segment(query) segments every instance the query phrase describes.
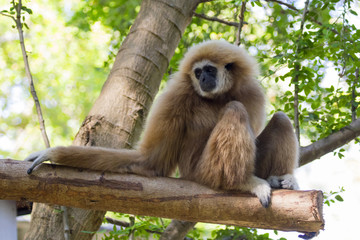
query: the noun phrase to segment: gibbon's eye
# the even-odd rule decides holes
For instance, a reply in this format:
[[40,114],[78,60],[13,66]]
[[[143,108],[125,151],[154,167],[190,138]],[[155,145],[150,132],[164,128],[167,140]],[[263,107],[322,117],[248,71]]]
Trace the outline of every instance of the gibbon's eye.
[[235,63],[229,63],[225,65],[225,67],[227,70],[231,70],[234,64]]
[[197,68],[194,70],[195,76],[198,80],[199,79],[201,75],[202,71],[200,68]]
[[212,74],[216,74],[217,72],[217,68],[209,65],[207,65],[203,67],[203,70],[208,73]]

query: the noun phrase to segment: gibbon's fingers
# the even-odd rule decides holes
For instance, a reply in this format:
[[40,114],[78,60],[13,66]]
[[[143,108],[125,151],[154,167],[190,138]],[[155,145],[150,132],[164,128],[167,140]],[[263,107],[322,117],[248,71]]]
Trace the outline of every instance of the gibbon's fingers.
[[278,176],[270,176],[267,180],[271,187],[281,189],[283,189],[298,190],[299,188],[298,184],[294,175],[292,174],[284,174],[286,175]]
[[35,167],[46,161],[50,160],[49,152],[51,151],[50,147],[49,149],[47,149],[30,154],[24,161],[28,161],[33,162],[31,166],[27,171],[27,174],[31,174]]
[[258,197],[259,200],[263,207],[268,208],[270,204],[271,196],[271,188],[269,184],[266,180],[259,178],[255,176],[251,176],[248,183],[242,186],[241,189],[245,191],[249,191]]

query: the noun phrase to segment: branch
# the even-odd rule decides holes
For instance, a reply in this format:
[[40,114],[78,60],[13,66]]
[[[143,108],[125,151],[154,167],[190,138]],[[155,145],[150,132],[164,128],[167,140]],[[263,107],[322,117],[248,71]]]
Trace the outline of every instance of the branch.
[[304,165],[314,160],[319,158],[324,155],[346,144],[360,135],[360,119],[356,119],[352,123],[336,132],[323,139],[317,141],[305,147],[301,147],[300,156],[300,166]]
[[355,72],[355,81],[352,82],[352,94],[351,107],[352,117],[352,121],[355,121],[357,117],[356,112],[357,108],[355,98],[356,100],[356,86],[359,80],[359,68],[358,66]]
[[166,229],[161,236],[160,240],[165,240],[169,239],[176,240],[183,240],[188,232],[196,225],[196,222],[181,221],[177,220],[172,220],[170,224],[168,225]]
[[[296,74],[292,82],[293,82],[294,86],[294,120],[296,135],[297,139],[300,145],[300,135],[299,110],[299,99],[298,95],[299,91],[299,84],[298,80],[299,78],[300,64],[297,60],[295,63],[295,70]],[[305,1],[305,6],[302,14],[302,18],[300,28],[300,35],[297,41],[297,44],[296,55],[298,55],[300,51],[299,48],[299,43],[302,36],[305,20],[306,15],[309,3],[309,0]]]
[[30,91],[34,100],[37,112],[38,118],[40,124],[40,128],[43,138],[46,147],[49,148],[50,146],[49,140],[46,132],[45,125],[39,100],[38,101],[37,93],[36,93],[30,68],[26,51],[23,32],[21,18],[21,11],[22,5],[21,0],[19,0],[18,4],[15,4],[14,0],[12,3],[16,11],[16,18],[15,20],[19,36],[20,44],[24,62],[25,67],[26,75],[28,79],[30,87]]
[[[225,21],[225,20],[214,17],[210,17],[204,14],[200,14],[200,13],[193,12],[194,16],[210,21],[213,21],[221,23],[227,25],[235,27],[239,28],[237,27],[239,27],[239,23],[235,22]],[[244,21],[243,24],[248,24],[248,23]]]
[[285,2],[284,2],[277,0],[264,0],[267,2],[275,2],[281,5],[283,5],[289,8],[298,12],[301,11],[299,10],[295,7],[292,5]]
[[102,210],[177,219],[184,221],[237,225],[247,227],[274,229],[289,231],[316,232],[323,228],[324,222],[322,215],[322,193],[318,191],[304,191],[278,190],[273,192],[271,207],[264,209],[258,199],[250,194],[234,192],[215,191],[190,181],[171,178],[149,178],[133,175],[122,175],[108,172],[104,173],[78,169],[56,165],[43,164],[31,175],[27,175],[26,171],[32,163],[5,159],[0,161],[0,199],[27,200],[95,210]]
[[239,21],[238,31],[237,31],[235,44],[238,46],[240,46],[240,44],[242,28],[244,24],[244,15],[246,8],[246,0],[244,0],[243,2],[242,0],[241,11],[239,15],[240,23]]
[[[285,2],[283,2],[279,0],[264,0],[267,2],[275,2],[281,5],[283,5],[297,12],[299,12],[301,11],[292,5]],[[308,19],[314,23],[319,24],[317,25],[322,26],[324,25],[313,17],[311,17]],[[337,34],[341,35],[340,34],[336,29],[332,28],[326,27],[327,28],[331,31],[336,34]]]
[[16,23],[16,19],[12,16],[4,13],[2,12],[0,12],[0,16],[1,15],[11,18],[13,21],[14,19],[15,24]]

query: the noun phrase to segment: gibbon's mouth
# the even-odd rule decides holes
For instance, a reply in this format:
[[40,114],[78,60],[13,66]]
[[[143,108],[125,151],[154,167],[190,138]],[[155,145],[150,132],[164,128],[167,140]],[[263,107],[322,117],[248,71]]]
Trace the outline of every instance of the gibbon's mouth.
[[205,82],[200,81],[200,87],[203,92],[209,93],[213,91],[216,87],[216,82],[214,81],[203,81]]

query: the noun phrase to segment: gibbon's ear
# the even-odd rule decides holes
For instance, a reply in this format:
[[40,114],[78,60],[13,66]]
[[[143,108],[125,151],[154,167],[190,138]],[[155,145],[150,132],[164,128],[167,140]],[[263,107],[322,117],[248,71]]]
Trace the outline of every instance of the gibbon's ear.
[[232,61],[231,63],[227,63],[225,66],[225,69],[230,70],[233,68],[234,64]]

